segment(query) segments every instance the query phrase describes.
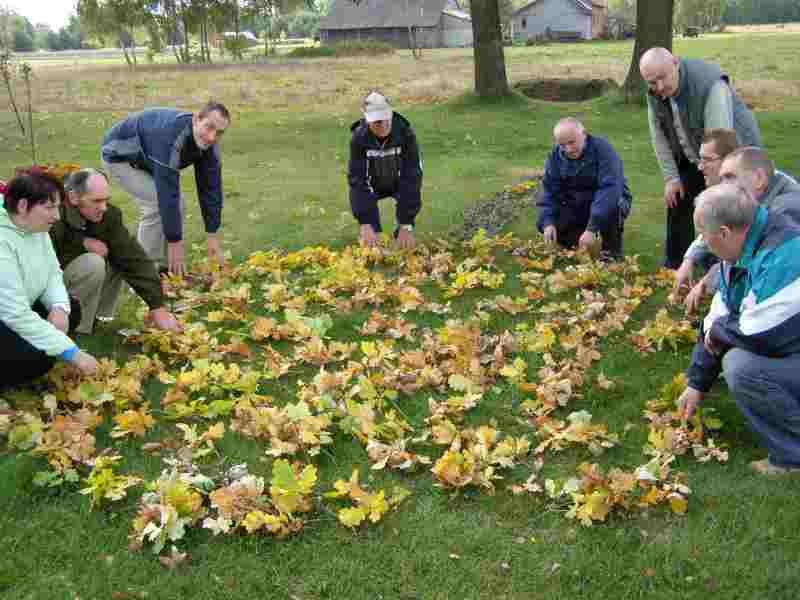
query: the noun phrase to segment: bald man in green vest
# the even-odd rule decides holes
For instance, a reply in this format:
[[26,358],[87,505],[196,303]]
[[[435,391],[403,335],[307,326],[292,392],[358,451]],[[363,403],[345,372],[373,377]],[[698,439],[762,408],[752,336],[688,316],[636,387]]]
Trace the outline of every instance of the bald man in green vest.
[[675,56],[666,48],[654,47],[645,52],[640,59],[640,72],[648,87],[647,101],[650,132],[656,156],[664,178],[664,200],[667,216],[664,266],[675,269],[680,266],[685,252],[695,237],[693,221],[694,200],[705,188],[704,176],[699,168],[701,143],[706,130],[720,128],[736,130],[738,144],[742,146],[761,146],[761,141],[758,126],[752,113],[738,96],[729,79],[717,65],[700,60],[681,58]]

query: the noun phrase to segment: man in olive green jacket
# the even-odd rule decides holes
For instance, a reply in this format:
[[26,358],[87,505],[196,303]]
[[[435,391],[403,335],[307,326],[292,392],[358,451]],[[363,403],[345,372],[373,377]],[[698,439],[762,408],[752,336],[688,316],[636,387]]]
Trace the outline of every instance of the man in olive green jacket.
[[179,331],[182,327],[172,314],[166,310],[160,279],[155,264],[147,255],[137,240],[131,236],[123,224],[121,210],[109,203],[110,191],[108,182],[104,174],[94,169],[83,169],[70,175],[65,184],[68,200],[60,206],[60,221],[53,226],[50,233],[56,253],[64,273],[65,284],[70,293],[80,300],[82,312],[81,322],[76,330],[80,333],[91,333],[96,319],[109,319],[113,317],[122,282],[126,281],[150,308],[145,323],[159,329]]

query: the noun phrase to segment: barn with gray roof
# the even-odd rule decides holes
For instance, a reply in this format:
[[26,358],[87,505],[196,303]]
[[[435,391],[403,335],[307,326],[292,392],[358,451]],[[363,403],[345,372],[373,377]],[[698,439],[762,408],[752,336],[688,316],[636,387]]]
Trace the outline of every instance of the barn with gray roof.
[[416,47],[425,48],[456,47],[467,47],[472,45],[472,26],[469,14],[463,11],[456,0],[361,0],[357,3],[352,0],[334,0],[329,13],[320,20],[320,42],[325,45],[357,40],[376,40],[388,43],[399,48],[411,48],[411,39],[416,39]]

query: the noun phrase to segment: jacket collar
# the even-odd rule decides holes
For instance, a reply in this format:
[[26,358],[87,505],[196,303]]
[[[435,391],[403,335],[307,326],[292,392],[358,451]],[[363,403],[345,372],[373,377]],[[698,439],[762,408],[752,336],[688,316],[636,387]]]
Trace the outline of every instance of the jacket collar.
[[750,227],[743,246],[742,253],[734,266],[746,269],[750,264],[757,251],[762,240],[764,231],[767,225],[768,217],[768,210],[764,205],[760,205],[756,211],[753,222]]
[[3,203],[0,203],[0,228],[10,230],[23,237],[35,235],[31,232],[18,226],[11,218]]
[[585,159],[589,156],[594,152],[594,143],[592,135],[587,133],[586,136],[586,142],[582,154],[578,158],[574,159],[570,158],[561,148],[560,146],[556,145],[556,148],[560,159],[566,161],[581,161]]
[[770,205],[776,196],[780,195],[784,192],[786,187],[791,184],[789,178],[778,172],[775,172],[771,177],[766,191],[763,197],[759,199],[759,203],[765,205]]
[[82,216],[77,208],[66,202],[61,204],[62,210],[62,218],[67,225],[74,229],[82,230],[86,229],[87,222]]

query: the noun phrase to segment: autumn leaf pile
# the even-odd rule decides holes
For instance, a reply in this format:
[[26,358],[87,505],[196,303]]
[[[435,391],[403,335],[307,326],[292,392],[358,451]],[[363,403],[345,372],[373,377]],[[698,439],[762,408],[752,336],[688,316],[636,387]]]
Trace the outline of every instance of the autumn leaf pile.
[[[349,529],[368,527],[414,499],[410,488],[425,477],[450,494],[475,493],[531,495],[586,525],[661,505],[680,515],[689,508],[690,487],[676,465],[687,459],[724,462],[728,454],[708,435],[722,424],[702,409],[689,423],[681,422],[674,403],[683,385],[679,376],[643,409],[642,424],[649,430],[640,465],[600,465],[597,461],[627,433],[613,430],[580,402],[590,388],[609,392],[621,385],[595,370],[605,348],[621,345],[643,353],[662,349],[688,351],[693,340],[692,330],[665,310],[633,333],[629,320],[656,290],[672,284],[663,274],[643,275],[635,259],[605,265],[579,253],[549,250],[539,241],[521,241],[509,235],[491,238],[482,231],[460,245],[441,241],[406,253],[387,249],[307,247],[297,252],[263,251],[222,272],[210,268],[165,282],[172,305],[187,326],[180,335],[150,330],[128,333],[132,354],[122,366],[104,359],[96,377],[84,380],[62,365],[52,371],[43,390],[12,392],[0,405],[0,435],[8,449],[41,457],[35,485],[85,494],[93,508],[128,511],[131,515],[130,548],[149,547],[166,562],[178,560],[187,529],[208,530],[211,535],[265,535],[281,538],[299,533],[310,524],[334,518]],[[550,457],[568,449],[585,458],[576,471],[559,478],[541,478]],[[325,478],[343,445],[356,443],[364,460],[344,467],[350,479]],[[237,464],[236,443],[256,446],[261,459]],[[144,454],[160,457],[160,474],[154,477],[141,472]],[[520,290],[516,297],[494,291],[502,287]],[[375,481],[403,482],[382,488]]]

